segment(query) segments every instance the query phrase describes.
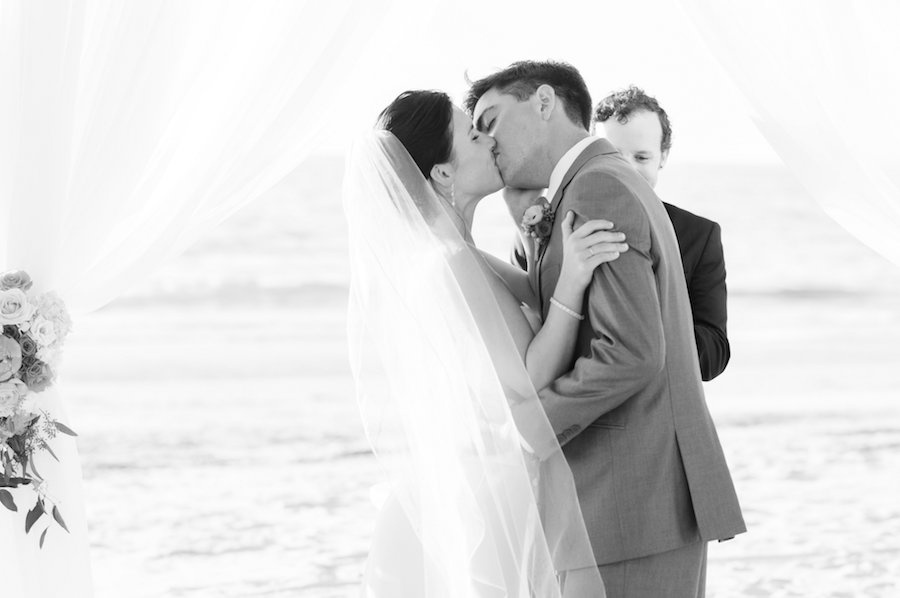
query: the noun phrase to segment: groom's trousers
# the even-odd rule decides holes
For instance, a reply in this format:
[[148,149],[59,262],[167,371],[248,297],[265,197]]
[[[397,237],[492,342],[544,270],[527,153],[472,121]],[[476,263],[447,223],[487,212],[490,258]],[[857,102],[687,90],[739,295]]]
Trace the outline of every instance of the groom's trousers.
[[[704,598],[706,581],[707,542],[699,542],[670,551],[636,559],[602,565],[598,567],[606,589],[606,598]],[[563,598],[597,598],[596,589],[587,586],[591,577],[579,574],[584,570],[561,571],[560,578]]]

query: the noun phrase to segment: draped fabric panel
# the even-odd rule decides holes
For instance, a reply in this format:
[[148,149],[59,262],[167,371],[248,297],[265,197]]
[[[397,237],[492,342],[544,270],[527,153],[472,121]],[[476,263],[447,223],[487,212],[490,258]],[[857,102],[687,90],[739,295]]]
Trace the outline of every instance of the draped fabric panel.
[[896,150],[900,132],[900,79],[896,72],[896,60],[900,53],[900,4],[889,0],[868,0],[864,2],[826,2],[814,0],[716,1],[682,0],[683,6],[712,53],[740,89],[753,112],[752,117],[766,139],[821,207],[851,234],[900,266],[900,153]]
[[[172,0],[123,2],[119,0],[0,0],[0,270],[25,269],[34,277],[36,290],[57,290],[75,315],[99,308],[245,204],[255,199],[294,169],[313,148],[332,111],[334,95],[344,90],[345,72],[385,21],[398,28],[415,16],[412,0],[332,0],[325,2],[294,0]],[[36,462],[47,481],[48,496],[58,505],[72,533],[51,528],[43,551],[37,548],[42,525],[25,536],[24,517],[36,498],[29,488],[15,489],[19,513],[0,508],[0,558],[4,598],[82,598],[92,595],[80,463],[74,439],[59,436],[52,445],[60,464],[43,453]],[[40,404],[59,420],[71,424],[57,388],[40,395]]]
[[28,269],[38,284],[61,292],[74,312],[88,311],[103,305],[166,258],[184,249],[198,236],[284,178],[313,148],[342,75],[385,12],[385,3],[346,0],[324,3],[292,0],[127,2],[95,0],[89,2],[5,1],[0,9],[0,206],[0,265]]

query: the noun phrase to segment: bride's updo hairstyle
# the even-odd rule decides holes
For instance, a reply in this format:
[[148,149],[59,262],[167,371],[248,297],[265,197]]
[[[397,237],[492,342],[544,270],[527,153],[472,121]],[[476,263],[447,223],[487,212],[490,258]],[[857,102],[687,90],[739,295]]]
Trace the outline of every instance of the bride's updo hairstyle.
[[452,125],[453,105],[448,95],[442,92],[425,90],[404,91],[383,110],[375,127],[391,132],[404,146],[426,179],[430,179],[430,174],[434,165],[450,162],[452,157],[453,144]]

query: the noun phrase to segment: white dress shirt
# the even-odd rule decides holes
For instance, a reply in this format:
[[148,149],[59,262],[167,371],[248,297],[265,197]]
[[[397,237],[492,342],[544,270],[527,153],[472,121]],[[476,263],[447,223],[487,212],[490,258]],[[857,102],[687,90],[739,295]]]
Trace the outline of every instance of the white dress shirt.
[[566,173],[581,153],[592,143],[601,138],[594,136],[588,136],[577,143],[565,153],[555,166],[551,174],[547,194],[547,201],[552,203],[554,197]]

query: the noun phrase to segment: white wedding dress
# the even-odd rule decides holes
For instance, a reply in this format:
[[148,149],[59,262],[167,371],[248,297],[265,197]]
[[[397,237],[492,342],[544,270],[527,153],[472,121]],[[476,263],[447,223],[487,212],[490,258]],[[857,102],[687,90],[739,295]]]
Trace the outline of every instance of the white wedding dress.
[[[348,323],[352,369],[356,378],[361,413],[370,442],[389,479],[392,495],[381,512],[366,570],[362,594],[368,598],[560,597],[554,560],[561,557],[597,572],[570,470],[548,422],[478,260],[477,251],[463,240],[445,203],[437,197],[397,138],[382,130],[359,142],[350,153],[343,198],[350,231],[351,294]],[[605,595],[598,572],[589,596],[597,598]]]

